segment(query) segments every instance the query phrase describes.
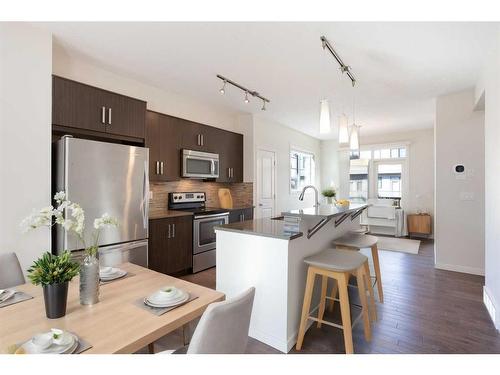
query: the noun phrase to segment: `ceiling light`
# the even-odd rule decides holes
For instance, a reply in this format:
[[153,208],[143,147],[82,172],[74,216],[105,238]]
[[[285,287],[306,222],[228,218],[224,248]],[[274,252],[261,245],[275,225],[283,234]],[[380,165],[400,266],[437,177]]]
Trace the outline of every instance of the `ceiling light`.
[[359,151],[359,126],[353,123],[351,127],[350,142],[349,141],[351,151]]
[[251,90],[243,86],[238,83],[218,74],[217,77],[218,78],[223,81],[223,85],[221,89],[219,90],[221,95],[225,95],[225,90],[226,84],[229,84],[243,91],[245,94],[244,102],[248,104],[250,102],[249,98],[249,94],[252,96],[257,98],[263,101],[263,105],[261,109],[261,110],[265,111],[266,109],[266,103],[270,103],[270,100],[263,96],[259,94],[260,93],[254,90]]
[[338,140],[339,144],[348,144],[349,142],[348,117],[344,114],[342,114],[339,118],[339,129]]
[[225,79],[223,82],[223,85],[221,89],[219,90],[221,95],[224,95],[225,93],[225,89],[227,81]]
[[319,129],[321,134],[329,133],[331,124],[330,123],[330,110],[329,103],[327,99],[324,99],[320,101],[320,129]]

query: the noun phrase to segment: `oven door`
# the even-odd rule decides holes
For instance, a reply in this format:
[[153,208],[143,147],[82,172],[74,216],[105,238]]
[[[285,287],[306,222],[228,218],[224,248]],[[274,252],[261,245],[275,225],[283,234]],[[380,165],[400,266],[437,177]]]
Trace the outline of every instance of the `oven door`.
[[219,155],[217,154],[207,153],[190,150],[183,150],[182,177],[195,178],[217,178],[219,175]]
[[194,224],[193,243],[193,254],[198,254],[207,251],[212,250],[216,248],[216,237],[214,228],[220,225],[227,224],[229,215],[228,213],[223,213],[219,214],[209,215],[197,217],[196,216],[193,222]]

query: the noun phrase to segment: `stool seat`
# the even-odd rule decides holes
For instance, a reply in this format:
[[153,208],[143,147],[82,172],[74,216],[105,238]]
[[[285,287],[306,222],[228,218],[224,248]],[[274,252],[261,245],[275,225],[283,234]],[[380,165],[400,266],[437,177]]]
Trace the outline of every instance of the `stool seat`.
[[369,248],[373,246],[378,242],[378,237],[366,234],[349,233],[332,241],[334,245],[351,247],[358,248]]
[[304,262],[311,266],[338,272],[347,272],[355,270],[362,266],[366,262],[368,258],[361,253],[347,250],[331,249],[327,249],[304,259]]

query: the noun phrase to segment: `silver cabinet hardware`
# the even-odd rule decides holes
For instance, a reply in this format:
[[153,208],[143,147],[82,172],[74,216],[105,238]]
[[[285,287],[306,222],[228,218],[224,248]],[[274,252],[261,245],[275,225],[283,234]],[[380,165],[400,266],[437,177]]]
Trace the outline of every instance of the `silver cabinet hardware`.
[[175,238],[175,224],[176,223],[172,224],[172,237]]
[[164,162],[162,162],[164,161],[160,162],[160,174],[163,175],[164,173]]
[[204,146],[204,136],[202,133],[201,138],[201,146]]
[[200,146],[201,146],[201,134],[198,134],[197,137],[197,145]]
[[160,168],[159,170],[160,162],[158,161],[156,161],[156,173],[157,175],[160,174]]
[[112,108],[108,108],[108,125],[111,125],[112,123]]
[[106,122],[106,107],[103,106],[101,109],[101,121],[104,125]]
[[171,237],[171,224],[168,224],[168,239],[172,238]]

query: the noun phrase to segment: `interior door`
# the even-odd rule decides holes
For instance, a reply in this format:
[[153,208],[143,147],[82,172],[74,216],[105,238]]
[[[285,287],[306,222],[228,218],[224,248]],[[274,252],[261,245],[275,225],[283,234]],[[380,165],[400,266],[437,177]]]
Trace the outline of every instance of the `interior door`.
[[275,192],[276,186],[275,182],[276,168],[276,154],[272,151],[258,149],[257,154],[257,204],[256,217],[261,218],[273,217],[275,214],[275,204],[276,196]]

